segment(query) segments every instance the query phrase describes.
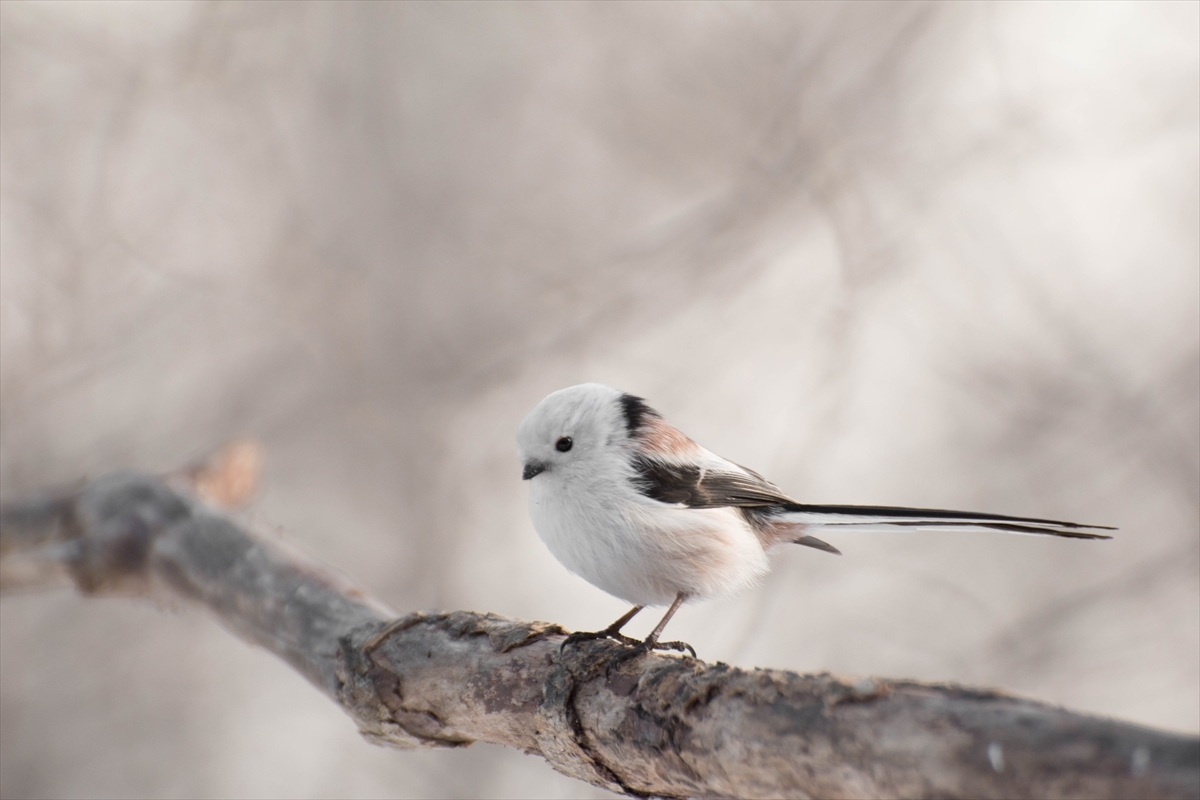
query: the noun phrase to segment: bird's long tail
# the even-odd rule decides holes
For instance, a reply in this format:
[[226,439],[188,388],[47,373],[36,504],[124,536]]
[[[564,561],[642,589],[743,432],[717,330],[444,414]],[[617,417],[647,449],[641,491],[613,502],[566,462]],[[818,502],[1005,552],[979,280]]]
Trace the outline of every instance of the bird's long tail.
[[897,507],[788,504],[780,507],[776,521],[793,527],[802,535],[793,542],[832,552],[837,550],[810,534],[816,532],[867,531],[913,529],[940,530],[968,530],[989,529],[1012,533],[1054,536],[1081,539],[1112,539],[1109,535],[1096,532],[1116,529],[1108,526],[1088,525],[1063,521],[959,511]]

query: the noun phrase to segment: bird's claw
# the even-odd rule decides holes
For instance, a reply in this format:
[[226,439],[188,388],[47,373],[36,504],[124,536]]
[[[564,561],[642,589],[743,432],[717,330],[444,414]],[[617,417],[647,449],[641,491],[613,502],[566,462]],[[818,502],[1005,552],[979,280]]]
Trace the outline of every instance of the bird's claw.
[[660,642],[642,641],[634,643],[632,647],[612,654],[607,660],[605,666],[605,674],[606,678],[610,677],[613,668],[628,661],[638,658],[654,650],[667,650],[683,652],[688,652],[692,657],[696,658],[695,650],[688,644],[682,641]]
[[696,652],[690,644],[680,641],[671,641],[669,642],[657,642],[652,645],[650,649],[667,650],[679,651],[680,652],[687,651],[692,658],[697,658]]
[[568,635],[564,640],[560,646],[560,653],[569,645],[584,641],[588,641],[598,639],[611,639],[625,645],[636,645],[640,643],[638,640],[620,633],[618,630],[607,629],[594,632],[575,632]]

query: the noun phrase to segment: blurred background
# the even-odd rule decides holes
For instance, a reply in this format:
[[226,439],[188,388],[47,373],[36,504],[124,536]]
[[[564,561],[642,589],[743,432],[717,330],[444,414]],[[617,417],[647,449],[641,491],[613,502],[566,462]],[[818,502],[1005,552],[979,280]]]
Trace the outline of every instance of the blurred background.
[[[513,437],[519,420],[548,391],[595,380],[641,395],[706,447],[762,472],[801,501],[950,507],[1120,526],[1112,543],[983,534],[843,534],[841,559],[799,547],[778,552],[766,583],[734,599],[684,608],[669,629],[708,659],[750,666],[979,684],[1174,731],[1200,731],[1200,11],[1198,3],[470,4],[0,3],[0,486],[5,500],[118,468],[172,471],[241,436],[261,443],[265,476],[245,519],[299,542],[399,610],[469,608],[594,631],[626,608],[557,565],[529,524]],[[0,606],[0,793],[5,797],[603,797],[607,794],[556,774],[540,759],[496,747],[404,753],[368,746],[338,709],[275,658],[242,644],[201,612],[117,599],[83,599],[68,590],[6,596]]]

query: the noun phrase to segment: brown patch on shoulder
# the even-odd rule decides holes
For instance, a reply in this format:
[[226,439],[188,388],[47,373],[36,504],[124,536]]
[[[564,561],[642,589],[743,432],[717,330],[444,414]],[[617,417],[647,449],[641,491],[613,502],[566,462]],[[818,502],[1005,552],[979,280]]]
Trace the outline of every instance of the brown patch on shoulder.
[[660,418],[652,417],[646,419],[635,435],[643,451],[649,454],[668,456],[695,456],[700,454],[701,448],[692,440],[676,428]]

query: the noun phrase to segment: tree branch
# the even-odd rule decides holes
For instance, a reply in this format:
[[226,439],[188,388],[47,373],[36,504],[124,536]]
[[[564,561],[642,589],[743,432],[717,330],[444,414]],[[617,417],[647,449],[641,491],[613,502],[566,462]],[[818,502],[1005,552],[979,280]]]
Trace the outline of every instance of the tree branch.
[[0,588],[30,588],[71,581],[85,594],[160,595],[185,599],[207,608],[238,635],[279,655],[341,706],[371,742],[403,748],[466,745],[478,739],[541,754],[559,772],[629,795],[696,796],[1183,798],[1200,796],[1200,740],[1076,713],[988,690],[876,679],[850,683],[831,676],[742,669],[659,653],[606,670],[606,661],[621,646],[600,640],[559,651],[564,631],[554,624],[517,622],[473,612],[395,616],[333,571],[281,540],[249,532],[194,498],[153,477],[113,474],[59,495],[0,508]]

